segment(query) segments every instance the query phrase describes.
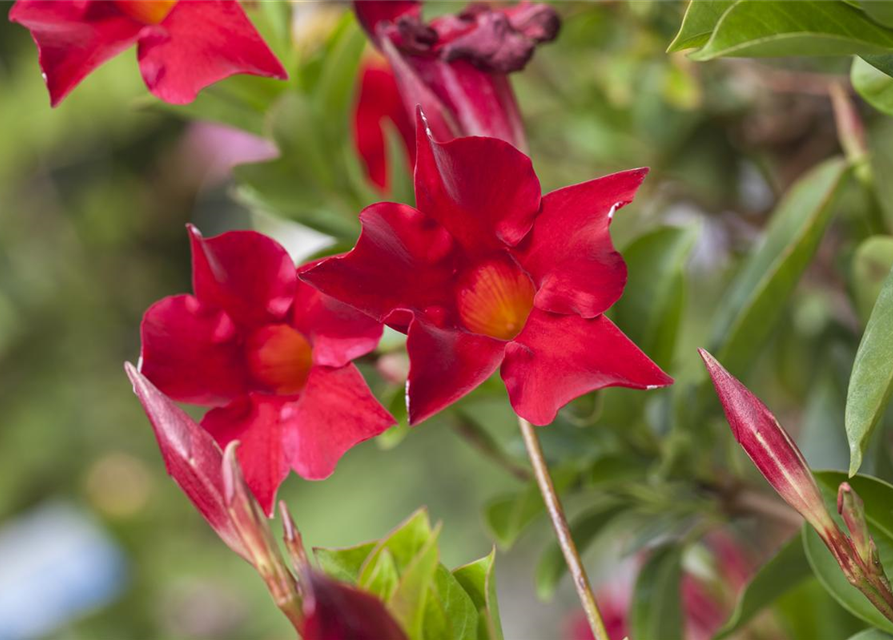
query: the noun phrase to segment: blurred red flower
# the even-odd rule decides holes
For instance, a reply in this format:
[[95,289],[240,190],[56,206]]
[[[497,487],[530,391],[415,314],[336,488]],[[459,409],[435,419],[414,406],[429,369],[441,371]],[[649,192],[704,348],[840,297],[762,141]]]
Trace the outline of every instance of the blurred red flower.
[[419,115],[415,190],[418,209],[396,203],[378,203],[361,212],[362,233],[352,252],[325,260],[300,276],[324,292],[408,334],[407,346],[410,363],[407,395],[410,422],[418,423],[470,392],[500,367],[515,412],[539,426],[551,422],[561,406],[582,394],[606,386],[622,386],[641,389],[668,385],[673,381],[602,314],[622,295],[627,270],[608,233],[613,212],[631,201],[647,170],[626,171],[543,195],[529,158],[502,140],[480,137],[459,138],[447,143],[436,143]]
[[555,10],[547,5],[524,2],[509,8],[495,9],[483,4],[473,4],[458,14],[439,17],[426,24],[421,19],[421,2],[406,0],[356,0],[354,6],[359,20],[390,64],[407,112],[411,117],[417,106],[421,106],[429,118],[430,127],[438,140],[445,141],[457,136],[479,135],[499,138],[525,150],[526,142],[518,107],[507,76],[511,72],[523,69],[533,54],[537,44],[554,39],[560,26]]
[[380,434],[395,422],[391,415],[380,406],[351,360],[374,350],[383,331],[379,323],[299,282],[291,258],[276,241],[253,231],[233,231],[206,240],[191,226],[194,295],[178,295],[162,299],[146,311],[141,326],[142,346],[140,371],[173,400],[212,407],[201,423],[223,447],[232,440],[242,441],[238,454],[247,482],[267,514],[271,512],[276,490],[292,468],[305,479],[323,479],[332,473],[340,457],[357,443]]
[[150,91],[164,101],[175,104],[190,103],[204,87],[234,74],[242,73],[286,79],[286,71],[262,39],[236,0],[18,0],[10,11],[9,19],[29,29],[38,48],[40,62],[51,97],[51,105],[55,106],[90,73],[106,61],[135,44],[142,76]]

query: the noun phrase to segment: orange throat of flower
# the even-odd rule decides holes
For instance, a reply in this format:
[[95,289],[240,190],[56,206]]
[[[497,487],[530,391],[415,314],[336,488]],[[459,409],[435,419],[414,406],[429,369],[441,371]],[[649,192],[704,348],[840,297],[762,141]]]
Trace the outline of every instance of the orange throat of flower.
[[473,332],[503,340],[511,340],[522,330],[533,307],[535,288],[529,277],[516,265],[508,259],[499,257],[481,262],[463,274],[460,279],[456,292],[456,298],[459,317],[466,328]]
[[149,25],[159,24],[165,19],[174,7],[178,0],[115,0],[117,8],[123,13],[129,17],[139,22]]
[[312,349],[310,344],[300,332],[285,324],[265,326],[253,333],[246,342],[246,361],[250,372],[255,381],[272,391],[281,394],[292,394],[300,392],[305,385],[312,365]]

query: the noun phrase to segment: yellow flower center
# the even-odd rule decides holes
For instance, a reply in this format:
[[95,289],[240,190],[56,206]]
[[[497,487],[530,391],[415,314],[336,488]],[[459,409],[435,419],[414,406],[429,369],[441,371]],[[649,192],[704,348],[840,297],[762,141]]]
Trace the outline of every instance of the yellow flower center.
[[499,257],[485,261],[468,270],[460,279],[456,292],[457,306],[460,319],[467,329],[473,332],[486,335],[503,340],[509,340],[517,336],[523,328],[532,309],[535,289],[531,280],[520,268],[508,259]]
[[255,380],[274,392],[284,394],[298,393],[305,386],[312,364],[312,349],[310,344],[302,334],[288,325],[280,324],[266,326],[253,333],[247,341],[245,348],[248,368]]
[[148,25],[160,24],[168,15],[178,0],[116,0],[116,4],[119,10],[131,18]]

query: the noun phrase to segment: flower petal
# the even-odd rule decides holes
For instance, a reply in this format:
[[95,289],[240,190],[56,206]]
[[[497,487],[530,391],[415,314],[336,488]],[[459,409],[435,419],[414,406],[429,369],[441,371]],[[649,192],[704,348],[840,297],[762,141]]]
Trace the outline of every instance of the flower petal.
[[306,283],[298,282],[294,305],[292,325],[311,341],[314,364],[336,367],[344,366],[354,359],[369,353],[375,349],[381,337],[383,329],[383,325],[356,309],[323,294]]
[[260,36],[240,5],[236,0],[180,0],[160,25],[145,30],[139,40],[138,55],[141,72],[150,91],[162,100],[174,104],[185,104],[193,101],[200,90],[213,83],[235,74],[241,73],[286,79],[286,71]]
[[627,275],[626,265],[612,243],[609,228],[614,211],[631,202],[648,169],[635,169],[614,174],[546,194],[530,235],[526,238],[515,255],[539,287],[534,302],[539,309],[556,313],[575,314],[590,318],[604,312],[619,299],[626,283]]
[[135,43],[143,25],[125,16],[110,2],[97,2],[83,3],[53,0],[18,0],[9,12],[9,19],[24,26],[30,31],[39,53],[39,60],[50,95],[52,106],[56,106],[81,80],[107,60],[117,55]]
[[283,415],[289,421],[288,446],[292,468],[303,478],[311,480],[322,480],[333,473],[337,463],[344,453],[361,442],[380,434],[397,422],[381,405],[369,389],[358,369],[353,364],[338,368],[316,366],[312,368],[306,385],[296,403],[289,405]]
[[415,189],[418,208],[439,222],[469,251],[491,251],[505,249],[505,244],[515,245],[527,234],[540,207],[541,193],[540,185],[529,158],[506,142],[492,138],[474,137],[459,138],[445,143],[435,142],[426,128],[423,115],[417,115],[417,160],[415,176]]
[[523,332],[508,345],[501,373],[507,387],[512,405],[518,415],[537,425],[545,425],[553,421],[559,409],[572,400],[590,391],[611,386],[646,389],[669,385],[673,380],[645,355],[604,315],[588,320],[575,315],[552,314],[533,308]]
[[301,278],[324,293],[360,310],[381,322],[388,322],[404,332],[409,323],[412,314],[391,315],[396,310],[424,311],[432,307],[451,308],[454,304],[452,292],[453,264],[453,243],[448,233],[430,217],[407,205],[392,203],[378,203],[367,208],[359,215],[363,229],[355,247],[349,253],[331,258],[300,274]]
[[292,306],[297,279],[295,267],[286,250],[273,239],[253,231],[231,231],[205,240],[194,226],[188,225],[191,241],[193,269],[193,286],[196,297],[205,304],[216,306],[226,311],[237,324],[249,327],[280,321]]
[[354,114],[354,133],[357,150],[365,165],[369,179],[385,193],[389,190],[389,169],[387,165],[387,148],[383,126],[395,127],[405,143],[410,167],[415,165],[415,129],[408,110],[404,107],[394,75],[384,61],[379,63],[366,60],[360,70],[358,96]]
[[422,6],[420,0],[355,0],[353,4],[356,15],[360,23],[372,40],[377,43],[377,32],[379,23],[395,22],[399,18],[405,15],[417,18],[421,17]]
[[223,455],[211,436],[161,392],[131,365],[127,362],[125,369],[133,385],[134,392],[140,400],[154,430],[167,470],[196,508],[227,545],[244,558],[249,559],[249,555],[232,523],[227,509],[222,471]]
[[245,393],[248,383],[242,352],[235,325],[227,315],[218,308],[205,305],[191,295],[179,295],[165,298],[155,303],[145,312],[141,325],[141,372],[165,393],[178,401],[207,406],[223,404]]
[[303,640],[406,640],[406,635],[381,601],[373,595],[348,584],[338,582],[324,574],[314,571],[309,571],[302,576],[301,584],[304,589],[303,610],[304,616],[300,633]]
[[407,349],[410,361],[410,369],[407,384],[407,399],[410,424],[416,424],[426,419],[466,395],[486,380],[499,366],[503,359],[506,343],[496,339],[459,330],[439,328],[417,317],[410,326],[407,341]]
[[236,453],[247,484],[267,515],[272,515],[277,490],[289,473],[288,453],[286,449],[286,431],[292,427],[283,417],[294,402],[294,398],[266,395],[254,393],[242,397],[227,406],[209,411],[202,420],[202,425],[223,448],[233,440],[239,440],[241,444]]

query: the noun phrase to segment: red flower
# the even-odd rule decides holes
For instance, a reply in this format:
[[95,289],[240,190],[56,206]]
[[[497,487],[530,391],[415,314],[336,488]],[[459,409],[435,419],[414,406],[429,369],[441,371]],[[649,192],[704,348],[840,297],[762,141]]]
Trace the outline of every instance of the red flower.
[[291,468],[306,479],[323,479],[332,473],[339,458],[351,447],[386,430],[395,421],[377,402],[351,360],[373,350],[381,336],[381,325],[298,281],[296,270],[284,248],[270,238],[251,231],[230,232],[206,240],[191,226],[194,295],[177,295],[160,300],[147,310],[142,322],[141,373],[176,401],[214,407],[201,422],[222,446],[235,439],[242,443],[238,453],[247,481],[266,512],[270,514],[276,490]]
[[355,248],[346,255],[333,257],[300,275],[320,290],[408,334],[409,374],[407,396],[411,423],[419,422],[470,392],[500,367],[515,412],[539,426],[551,422],[561,406],[584,393],[610,385],[645,389],[673,382],[602,314],[620,297],[626,280],[625,264],[612,245],[608,230],[613,211],[631,201],[647,170],[641,169],[619,173],[542,195],[529,158],[504,141],[472,136],[441,144],[435,142],[419,116],[415,190],[418,209],[396,203],[375,203],[360,214],[363,230]]
[[421,2],[403,0],[391,1],[357,0],[354,4],[357,15],[371,37],[390,63],[409,115],[420,105],[429,118],[430,126],[437,140],[448,140],[456,136],[481,135],[500,138],[524,150],[526,143],[518,107],[506,74],[522,69],[532,56],[537,44],[555,39],[559,25],[557,14],[548,5],[523,3],[508,9],[493,9],[485,5],[471,5],[458,15],[447,15],[424,24],[421,19]]
[[261,38],[236,0],[17,0],[8,17],[29,29],[38,48],[40,62],[51,97],[51,103],[54,107],[85,77],[104,62],[137,43],[140,72],[150,91],[164,101],[175,104],[190,103],[204,87],[237,73],[244,73],[286,79],[288,74]]
[[386,62],[382,59],[368,58],[362,64],[359,75],[358,97],[354,114],[354,133],[357,150],[365,165],[367,174],[372,182],[384,193],[389,192],[390,178],[387,163],[387,147],[383,126],[393,126],[404,141],[410,166],[414,165],[415,137],[413,124],[409,114],[403,106],[394,76]]

